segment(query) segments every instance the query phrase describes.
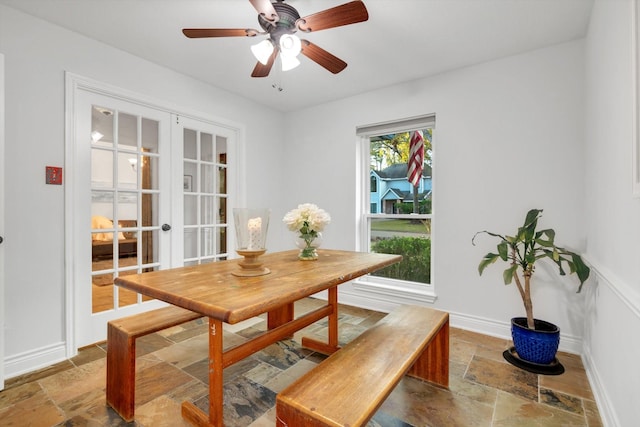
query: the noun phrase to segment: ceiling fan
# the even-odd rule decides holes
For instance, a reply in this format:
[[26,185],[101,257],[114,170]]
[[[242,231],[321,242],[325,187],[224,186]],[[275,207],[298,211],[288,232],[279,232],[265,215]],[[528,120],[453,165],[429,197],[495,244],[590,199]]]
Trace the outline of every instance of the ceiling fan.
[[296,56],[301,53],[334,74],[341,72],[348,65],[344,61],[307,40],[299,38],[294,34],[298,31],[308,33],[365,21],[368,19],[368,12],[362,1],[357,0],[300,18],[298,10],[281,0],[277,0],[273,3],[269,0],[249,0],[252,5],[258,12],[258,22],[264,31],[253,29],[197,29],[191,28],[181,30],[185,36],[191,38],[226,37],[254,37],[258,35],[268,35],[268,38],[250,48],[258,60],[251,77],[264,77],[268,76],[279,52],[284,71],[294,68],[300,63]]

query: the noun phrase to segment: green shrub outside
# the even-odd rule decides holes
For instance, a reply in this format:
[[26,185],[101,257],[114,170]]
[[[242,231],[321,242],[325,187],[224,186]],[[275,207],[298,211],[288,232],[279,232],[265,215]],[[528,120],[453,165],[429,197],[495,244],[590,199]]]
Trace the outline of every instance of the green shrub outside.
[[[400,202],[395,204],[396,209],[397,213],[404,214],[409,214],[413,213],[413,209],[414,207],[412,202]],[[432,203],[431,200],[423,200],[419,202],[419,214],[431,214],[431,207]]]
[[427,238],[415,237],[394,237],[377,241],[371,245],[371,252],[402,255],[404,259],[399,263],[384,268],[372,274],[375,276],[391,278],[416,282],[430,284],[430,266],[431,240]]

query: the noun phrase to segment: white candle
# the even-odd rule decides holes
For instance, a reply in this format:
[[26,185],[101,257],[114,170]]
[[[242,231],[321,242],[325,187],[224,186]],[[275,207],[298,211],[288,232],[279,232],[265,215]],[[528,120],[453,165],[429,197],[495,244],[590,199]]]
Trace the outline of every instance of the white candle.
[[261,249],[260,245],[261,235],[261,225],[262,221],[260,217],[256,217],[258,218],[253,218],[248,220],[248,227],[249,235],[248,250],[257,250]]

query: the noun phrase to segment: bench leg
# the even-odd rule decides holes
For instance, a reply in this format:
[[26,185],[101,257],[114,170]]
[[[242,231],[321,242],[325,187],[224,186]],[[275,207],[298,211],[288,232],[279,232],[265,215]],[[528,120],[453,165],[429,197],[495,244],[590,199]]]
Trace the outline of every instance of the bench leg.
[[108,404],[127,422],[133,421],[134,416],[135,394],[135,339],[108,323],[107,360],[106,399]]
[[414,364],[407,374],[448,388],[449,382],[449,321],[447,317],[446,321],[442,326],[438,332],[425,349],[422,354]]

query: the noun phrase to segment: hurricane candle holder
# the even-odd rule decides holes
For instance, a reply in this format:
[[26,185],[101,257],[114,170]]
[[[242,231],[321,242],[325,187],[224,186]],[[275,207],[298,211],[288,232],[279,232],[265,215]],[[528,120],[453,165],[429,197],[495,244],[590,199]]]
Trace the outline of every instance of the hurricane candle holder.
[[238,263],[240,270],[231,272],[233,275],[243,277],[250,277],[263,275],[271,273],[269,269],[265,267],[259,257],[266,252],[266,239],[269,221],[270,209],[234,208],[233,211],[236,234],[236,252],[244,258]]

